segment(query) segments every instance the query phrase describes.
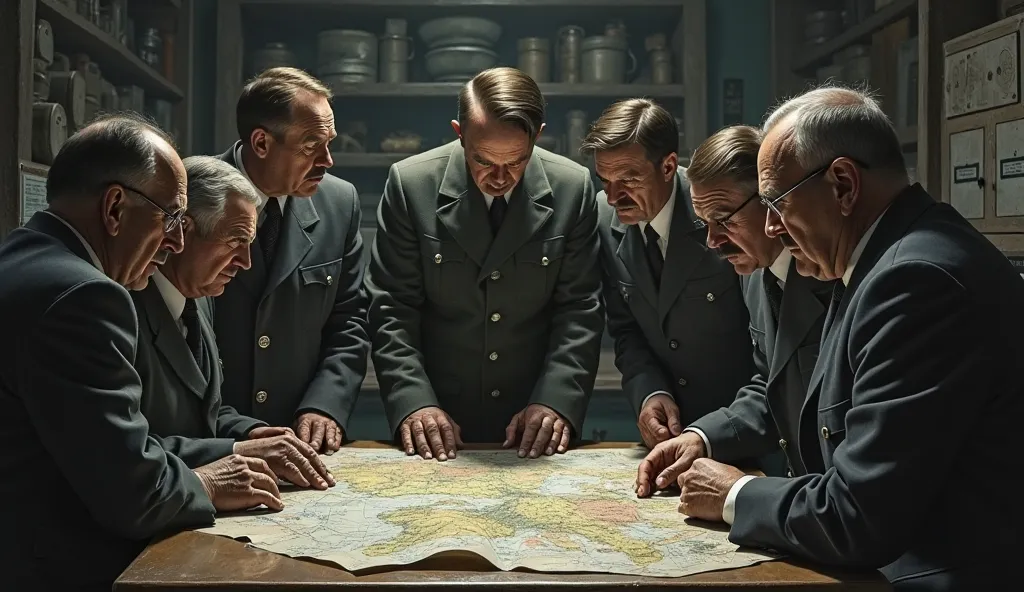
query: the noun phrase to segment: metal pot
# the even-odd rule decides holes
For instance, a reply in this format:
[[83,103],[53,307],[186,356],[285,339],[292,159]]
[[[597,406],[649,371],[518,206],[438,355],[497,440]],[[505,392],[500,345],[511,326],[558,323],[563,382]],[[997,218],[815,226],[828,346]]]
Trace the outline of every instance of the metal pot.
[[318,67],[343,59],[361,60],[376,70],[378,63],[378,36],[367,31],[342,29],[320,31],[317,38],[318,57],[317,61]]
[[530,76],[536,83],[545,83],[550,81],[550,39],[537,37],[520,38],[517,43],[518,55],[518,69]]
[[434,49],[425,54],[425,66],[430,76],[436,81],[459,82],[468,81],[480,71],[494,67],[498,60],[497,54],[489,49],[473,46],[454,46]]
[[[593,36],[585,39],[582,44],[582,63],[581,67],[582,79],[584,83],[600,84],[621,84],[626,81],[626,77],[634,72],[637,66],[635,56],[629,51],[625,40],[621,37],[599,36]],[[627,57],[631,62],[630,69],[626,69]]]
[[422,24],[419,29],[419,35],[430,49],[458,46],[473,46],[492,47],[500,38],[502,31],[501,25],[492,20],[476,17],[465,17],[460,16],[434,19]]

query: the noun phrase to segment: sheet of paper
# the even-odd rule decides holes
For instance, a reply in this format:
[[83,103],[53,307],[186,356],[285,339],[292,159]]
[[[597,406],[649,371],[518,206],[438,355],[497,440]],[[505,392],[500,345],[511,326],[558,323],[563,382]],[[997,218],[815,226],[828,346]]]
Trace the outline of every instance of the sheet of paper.
[[632,488],[642,453],[638,450],[573,450],[564,455],[529,460],[517,458],[515,451],[459,451],[457,459],[445,462],[424,461],[395,450],[344,449],[332,456],[323,457],[339,484],[326,492],[295,489],[282,493],[286,507],[281,513],[251,512],[218,518],[215,526],[200,531],[249,540],[256,547],[294,557],[308,557],[331,562],[352,571],[375,567],[406,565],[446,551],[474,552],[502,570],[520,568],[556,572],[599,572],[658,577],[677,577],[705,571],[747,566],[779,556],[740,548],[729,542],[726,527],[692,524],[677,511],[677,496],[637,499]]

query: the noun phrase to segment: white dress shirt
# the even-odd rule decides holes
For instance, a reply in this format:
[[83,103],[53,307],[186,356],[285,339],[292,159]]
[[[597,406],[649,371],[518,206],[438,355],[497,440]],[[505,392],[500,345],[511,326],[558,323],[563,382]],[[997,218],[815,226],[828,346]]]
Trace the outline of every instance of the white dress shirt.
[[81,243],[87,252],[91,260],[91,263],[100,271],[105,273],[102,265],[96,253],[88,242],[71,224],[55,213],[49,210],[43,210],[43,212],[57,219],[69,229]]
[[[257,208],[257,217],[258,215],[257,227],[261,226],[265,216],[263,216],[263,209],[267,203],[272,199],[262,191],[252,180],[245,169],[242,157],[242,144],[239,144],[234,152],[234,159],[238,169],[247,180],[252,184],[260,198],[260,202]],[[288,196],[274,196],[283,214]]]
[[651,222],[641,221],[638,225],[645,244],[648,238],[644,232],[648,224],[650,224],[659,236],[658,245],[663,257],[667,257],[667,247],[671,226],[676,198],[677,184],[674,183],[669,199]]
[[[842,278],[843,286],[848,286],[855,267],[867,244],[876,229],[879,222],[885,214],[888,208],[886,208],[868,228],[855,247],[852,253],[846,270]],[[723,520],[730,525],[733,523],[735,515],[735,504],[740,490],[747,482],[755,477],[750,475],[746,475],[738,480],[731,488],[727,495],[723,509]]]
[[153,274],[152,278],[171,316],[179,330],[185,336],[187,336],[187,330],[181,318],[186,302],[186,297],[164,276],[159,269]]

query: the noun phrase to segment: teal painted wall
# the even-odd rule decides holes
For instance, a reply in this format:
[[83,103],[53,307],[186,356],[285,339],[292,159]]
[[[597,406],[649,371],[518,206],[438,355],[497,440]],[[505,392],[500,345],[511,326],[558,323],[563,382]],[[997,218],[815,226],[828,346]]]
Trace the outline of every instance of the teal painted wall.
[[723,126],[722,102],[723,80],[729,78],[738,78],[744,81],[744,96],[743,123],[756,125],[760,123],[772,100],[771,89],[770,4],[767,0],[708,0],[707,13],[708,88],[709,134]]

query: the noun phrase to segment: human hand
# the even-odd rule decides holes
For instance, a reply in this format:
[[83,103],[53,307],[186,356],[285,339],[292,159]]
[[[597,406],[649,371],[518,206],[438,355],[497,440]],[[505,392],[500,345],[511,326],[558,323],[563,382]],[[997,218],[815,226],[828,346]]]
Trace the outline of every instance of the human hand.
[[307,412],[299,416],[294,422],[295,432],[302,441],[310,445],[315,451],[329,454],[339,450],[344,436],[343,431],[333,419],[316,412]]
[[506,438],[503,444],[503,448],[511,448],[519,440],[518,457],[537,458],[541,453],[552,456],[555,452],[562,453],[567,452],[572,426],[552,409],[544,405],[532,404],[512,417],[506,429]]
[[227,511],[244,510],[256,507],[262,504],[272,510],[279,511],[284,508],[275,476],[266,462],[261,459],[245,457],[238,454],[234,454],[198,468],[193,471],[199,478],[207,495],[217,511]]
[[684,472],[689,469],[696,459],[706,456],[704,443],[700,436],[693,432],[687,431],[675,437],[658,444],[651,450],[640,464],[634,489],[639,497],[646,497],[651,495],[654,491],[663,489],[671,485]]
[[456,458],[456,449],[462,447],[461,429],[451,418],[448,414],[438,407],[425,407],[409,415],[402,423],[400,427],[400,436],[403,447],[407,455],[412,455],[418,452],[422,458],[427,459],[435,457],[440,461]]
[[711,521],[722,522],[725,501],[732,486],[746,474],[735,467],[706,458],[694,460],[690,469],[683,473],[679,480],[681,490],[679,511],[690,517]]
[[331,486],[335,485],[335,481],[314,449],[291,434],[239,441],[234,444],[233,453],[264,460],[276,475],[296,485],[324,490]]
[[640,431],[644,444],[649,448],[654,448],[657,444],[682,433],[683,427],[680,422],[680,411],[678,406],[671,396],[664,394],[658,394],[649,398],[643,406],[640,413],[637,425]]
[[248,439],[255,439],[266,438],[281,435],[295,435],[292,429],[287,427],[278,427],[265,426],[252,429],[247,435]]

